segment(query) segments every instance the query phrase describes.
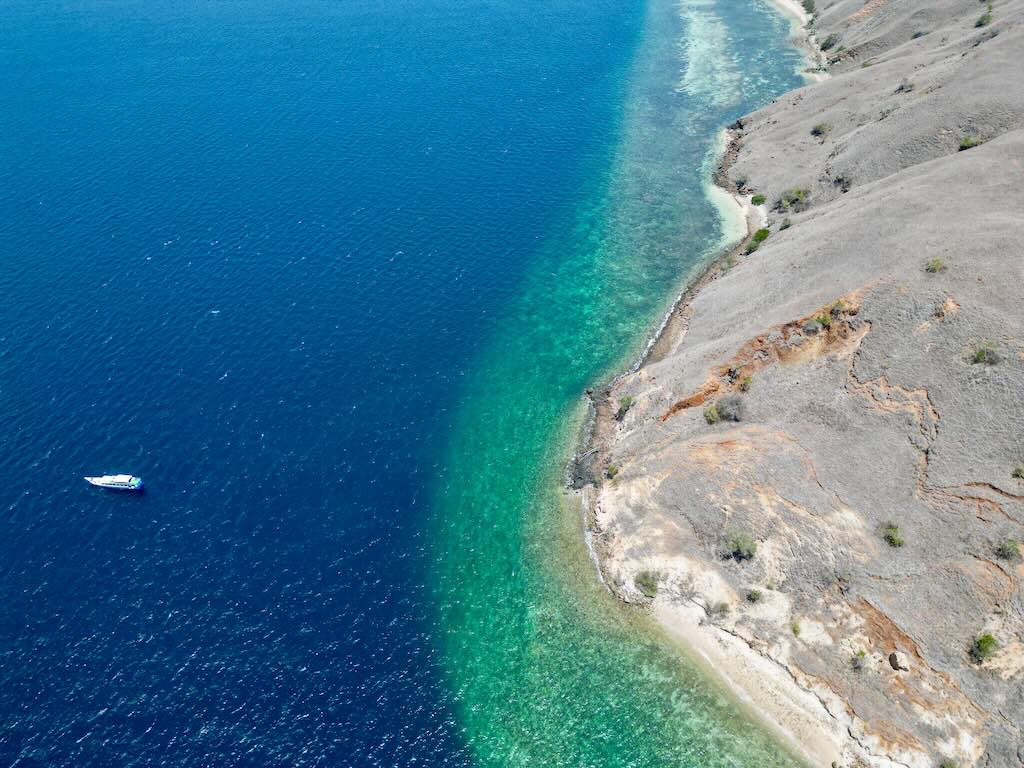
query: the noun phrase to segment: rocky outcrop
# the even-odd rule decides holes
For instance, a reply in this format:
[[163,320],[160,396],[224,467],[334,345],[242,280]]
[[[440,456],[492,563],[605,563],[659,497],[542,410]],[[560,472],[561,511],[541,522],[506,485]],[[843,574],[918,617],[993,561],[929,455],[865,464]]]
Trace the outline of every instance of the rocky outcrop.
[[[1024,566],[1012,545],[1024,537],[1024,452],[1024,2],[940,2],[927,7],[890,0],[821,2],[814,26],[819,42],[830,38],[830,78],[786,95],[736,126],[729,178],[765,198],[768,238],[719,265],[685,298],[645,365],[600,395],[590,474],[590,523],[604,578],[624,600],[646,602],[636,579],[657,580],[658,617],[700,609],[706,629],[769,661],[828,714],[838,733],[839,762],[931,767],[943,760],[995,768],[1024,766]],[[738,422],[717,412],[725,397],[739,400]],[[633,404],[618,421],[616,404],[628,396]]]

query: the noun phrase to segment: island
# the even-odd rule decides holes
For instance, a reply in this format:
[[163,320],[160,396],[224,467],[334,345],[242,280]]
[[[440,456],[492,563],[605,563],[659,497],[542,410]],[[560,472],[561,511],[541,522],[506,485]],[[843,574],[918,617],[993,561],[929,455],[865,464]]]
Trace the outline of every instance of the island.
[[921,4],[879,0],[805,1],[807,35],[820,62],[812,81],[730,126],[717,179],[747,219],[747,237],[686,288],[640,365],[591,395],[595,418],[574,470],[602,578],[620,599],[645,607],[809,763],[821,766],[1024,766],[1024,178],[1024,4],[1018,0]]

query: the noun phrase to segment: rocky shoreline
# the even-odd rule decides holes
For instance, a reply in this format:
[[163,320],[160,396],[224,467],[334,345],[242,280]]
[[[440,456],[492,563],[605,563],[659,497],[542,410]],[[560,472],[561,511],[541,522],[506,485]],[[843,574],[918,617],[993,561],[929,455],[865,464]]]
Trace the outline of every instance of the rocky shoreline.
[[1024,214],[1024,2],[946,2],[928,8],[872,1],[821,3],[814,16],[815,34],[828,58],[831,78],[791,92],[733,126],[715,182],[745,204],[748,237],[705,269],[680,297],[638,367],[593,394],[587,445],[570,469],[572,485],[584,498],[587,526],[602,579],[621,600],[650,606],[656,618],[812,765],[1024,766],[1024,567],[1019,554],[1024,531]]

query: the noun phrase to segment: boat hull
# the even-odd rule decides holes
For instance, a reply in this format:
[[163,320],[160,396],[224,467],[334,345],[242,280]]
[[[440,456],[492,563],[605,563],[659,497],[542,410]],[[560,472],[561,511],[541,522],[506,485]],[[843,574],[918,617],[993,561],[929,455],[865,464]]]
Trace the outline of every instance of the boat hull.
[[93,486],[113,491],[134,492],[140,492],[144,490],[144,484],[141,478],[130,476],[110,476],[88,477],[83,478]]

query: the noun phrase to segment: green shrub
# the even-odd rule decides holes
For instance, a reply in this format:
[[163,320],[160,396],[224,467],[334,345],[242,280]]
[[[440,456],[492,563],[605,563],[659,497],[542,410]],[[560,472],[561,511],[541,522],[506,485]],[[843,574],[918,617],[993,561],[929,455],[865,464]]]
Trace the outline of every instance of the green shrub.
[[802,5],[806,13],[812,15],[816,13],[816,9],[815,0],[802,0]]
[[825,329],[827,330],[830,328],[832,320],[830,313],[825,313],[816,316],[812,319],[818,323]]
[[742,398],[737,395],[727,395],[717,400],[714,406],[721,420],[732,421],[737,422],[742,421],[744,413],[744,404]]
[[766,228],[759,228],[754,234],[751,240],[746,247],[746,253],[749,254],[757,250],[762,242],[770,235],[770,230]]
[[863,669],[865,665],[867,656],[865,650],[860,649],[852,655],[850,660],[851,666],[855,671],[859,671]]
[[791,623],[791,631],[794,637],[799,637],[801,633],[801,625],[797,622]]
[[635,584],[642,594],[649,598],[653,599],[658,591],[659,574],[649,571],[641,571],[635,578]]
[[1011,538],[999,543],[995,549],[995,552],[997,556],[1003,559],[1015,561],[1021,559],[1021,552],[1019,543]]
[[752,196],[751,203],[756,206],[763,205],[766,201],[766,197],[762,194],[757,194]]
[[811,135],[824,139],[830,132],[832,127],[827,123],[819,123],[814,126],[811,131]]
[[757,548],[757,543],[751,534],[744,531],[732,530],[727,533],[725,539],[725,552],[727,556],[738,561],[749,560],[755,556]]
[[798,188],[794,188],[784,191],[780,198],[776,203],[776,208],[783,211],[790,210],[798,212],[805,210],[808,208],[810,191],[806,189]]
[[1011,473],[1011,477],[1014,479],[1020,479],[1024,480],[1024,466],[1016,467]]
[[624,396],[618,400],[619,406],[614,418],[618,421],[622,420],[634,404],[636,400],[631,396]]
[[913,91],[915,87],[914,83],[908,79],[904,79],[900,84],[894,92],[898,94],[903,93],[908,93]]
[[707,423],[712,425],[717,423],[722,419],[714,403],[704,409],[704,416]]
[[959,151],[964,151],[978,146],[984,143],[984,139],[973,136],[967,136],[962,138],[959,144]]
[[905,543],[899,528],[896,524],[890,522],[885,525],[883,529],[883,538],[889,546],[896,548],[902,547]]
[[970,655],[973,660],[979,664],[992,657],[999,650],[999,642],[989,633],[984,633],[976,638],[972,644],[970,651]]
[[747,601],[754,604],[758,603],[762,600],[763,596],[761,591],[756,589],[752,589],[748,591],[746,597]]
[[911,39],[913,40],[918,39],[926,35],[928,32],[917,30],[912,33]]
[[945,759],[939,764],[939,768],[959,768],[959,764],[955,761],[951,759]]
[[614,464],[610,464],[606,470],[606,475],[610,480],[614,480],[617,475],[620,471],[620,467]]
[[984,13],[976,21],[974,25],[977,29],[988,25],[992,22],[993,18],[992,14],[989,12]]
[[788,218],[784,218],[780,226],[780,230],[784,230],[790,228],[792,225],[791,219],[787,217]]
[[970,356],[970,363],[975,364],[997,365],[1001,360],[1001,358],[991,341],[984,341],[974,347]]
[[840,39],[840,35],[836,33],[830,33],[821,44],[820,47],[822,51],[828,50],[836,46]]
[[946,266],[944,262],[941,258],[932,258],[926,262],[924,268],[927,273],[935,274],[943,272],[946,270]]
[[752,383],[752,377],[748,375],[741,378],[739,384],[739,388],[741,392],[747,392],[750,390]]

